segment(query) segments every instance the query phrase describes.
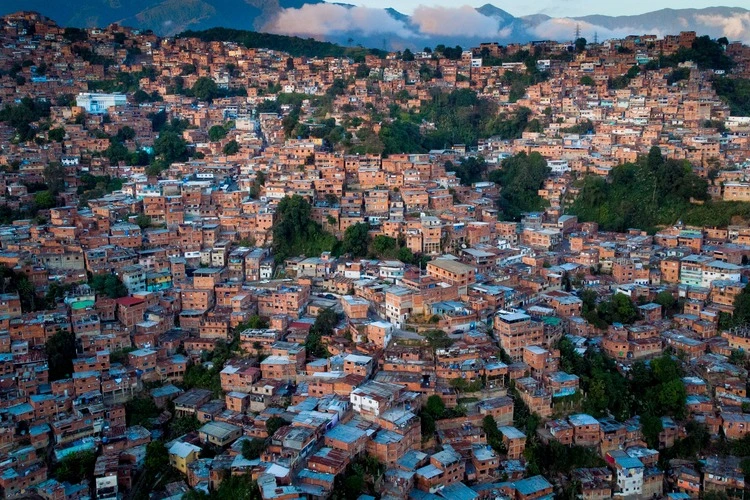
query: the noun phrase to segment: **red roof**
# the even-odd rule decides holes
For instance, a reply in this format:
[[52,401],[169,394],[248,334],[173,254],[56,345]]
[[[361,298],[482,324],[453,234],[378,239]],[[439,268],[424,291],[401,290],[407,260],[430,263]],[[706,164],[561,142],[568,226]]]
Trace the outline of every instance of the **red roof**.
[[120,305],[127,306],[131,306],[139,304],[144,302],[144,300],[140,298],[134,297],[123,297],[116,300],[117,304]]
[[309,331],[312,326],[312,323],[304,322],[296,322],[296,321],[289,324],[289,329],[300,330],[304,330]]

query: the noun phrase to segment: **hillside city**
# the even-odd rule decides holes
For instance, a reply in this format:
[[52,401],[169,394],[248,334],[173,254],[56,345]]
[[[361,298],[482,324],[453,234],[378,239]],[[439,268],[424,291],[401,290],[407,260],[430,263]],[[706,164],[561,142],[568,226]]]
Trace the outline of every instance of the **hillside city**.
[[743,498],[750,472],[750,286],[750,46],[689,31],[662,37],[648,34],[601,41],[596,34],[571,33],[571,41],[431,48],[394,52],[219,28],[167,38],[114,24],[104,28],[69,28],[30,11],[0,18],[0,456],[0,491],[4,498],[83,499],[264,499],[442,500],[660,498]]

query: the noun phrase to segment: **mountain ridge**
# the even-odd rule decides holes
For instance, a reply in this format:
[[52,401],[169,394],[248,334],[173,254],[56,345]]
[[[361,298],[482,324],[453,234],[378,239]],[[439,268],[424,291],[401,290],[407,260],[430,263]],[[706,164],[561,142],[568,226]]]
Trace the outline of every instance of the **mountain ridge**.
[[691,30],[714,37],[725,36],[750,43],[750,10],[738,7],[724,7],[661,9],[652,12],[623,16],[591,15],[561,18],[538,14],[517,17],[489,2],[477,8],[422,8],[410,16],[392,8],[380,9],[357,7],[347,3],[327,3],[322,0],[77,0],[75,11],[65,3],[56,3],[43,0],[5,0],[0,7],[0,16],[21,10],[34,10],[54,20],[61,26],[84,27],[103,27],[113,23],[151,30],[160,35],[169,36],[188,30],[203,30],[215,27],[250,30],[312,38],[338,43],[390,49],[415,48],[443,43],[468,45],[486,41],[505,43],[545,39],[569,41],[579,26],[583,37],[604,39],[614,37],[652,33],[661,35]]

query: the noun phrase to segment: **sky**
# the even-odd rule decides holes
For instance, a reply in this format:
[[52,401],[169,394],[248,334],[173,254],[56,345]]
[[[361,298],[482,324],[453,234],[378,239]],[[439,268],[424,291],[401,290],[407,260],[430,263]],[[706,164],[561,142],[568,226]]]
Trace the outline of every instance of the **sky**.
[[449,0],[344,0],[345,3],[361,6],[380,8],[391,7],[403,13],[411,14],[416,7],[420,5],[455,7],[460,4],[465,4],[477,7],[490,3],[506,11],[515,16],[521,16],[542,13],[554,17],[581,16],[594,14],[611,15],[635,15],[666,8],[682,9],[687,8],[702,8],[716,6],[741,7],[750,8],[750,0],[626,0],[622,1],[600,0],[541,0],[520,2],[516,0],[465,0],[461,1]]
[[[665,8],[704,8],[717,1],[729,2],[725,6],[750,7],[750,0],[596,0],[494,0],[492,4],[516,17],[533,14],[545,14],[550,18],[527,26],[510,23],[501,26],[497,19],[483,15],[475,9],[489,0],[347,0],[352,7],[332,3],[306,4],[296,9],[284,9],[275,17],[262,27],[263,31],[281,34],[315,37],[319,39],[328,39],[343,36],[357,43],[372,44],[376,41],[390,40],[391,45],[418,46],[426,39],[446,41],[451,39],[512,40],[516,41],[546,39],[563,41],[570,40],[579,27],[582,36],[602,40],[646,33],[663,36],[690,29],[715,38],[725,36],[731,40],[740,40],[750,44],[750,12],[721,13],[696,11],[664,16],[643,16],[635,20],[621,20],[612,24],[602,22],[595,24],[570,18],[596,14],[616,16],[623,15],[638,15]],[[390,5],[410,17],[408,21],[396,19],[383,10]]]

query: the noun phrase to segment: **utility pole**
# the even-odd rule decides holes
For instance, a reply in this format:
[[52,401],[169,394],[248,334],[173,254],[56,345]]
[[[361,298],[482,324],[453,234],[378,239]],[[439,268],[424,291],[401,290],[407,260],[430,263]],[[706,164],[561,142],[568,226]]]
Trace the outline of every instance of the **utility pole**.
[[598,32],[595,32],[594,35],[594,45],[597,45],[598,43]]
[[576,24],[574,42],[580,38],[580,24]]

